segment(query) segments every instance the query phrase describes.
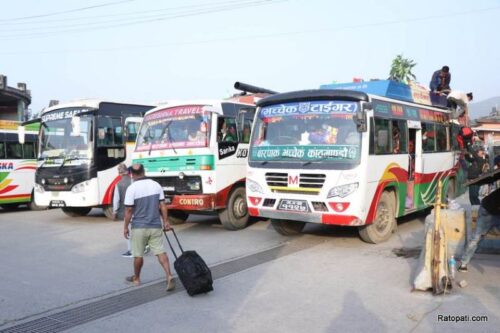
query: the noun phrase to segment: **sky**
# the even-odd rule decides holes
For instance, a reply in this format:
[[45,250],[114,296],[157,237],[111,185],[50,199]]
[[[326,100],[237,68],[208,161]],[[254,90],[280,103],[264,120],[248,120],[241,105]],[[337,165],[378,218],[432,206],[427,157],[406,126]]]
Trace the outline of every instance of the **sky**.
[[25,82],[32,93],[32,112],[37,113],[52,100],[67,101],[82,98],[93,98],[149,104],[176,99],[225,98],[234,93],[233,83],[240,81],[281,92],[315,88],[330,82],[351,82],[353,77],[387,79],[392,59],[400,53],[418,63],[414,69],[418,81],[427,86],[433,72],[445,65],[449,65],[452,76],[451,87],[463,91],[473,91],[476,102],[500,95],[500,45],[498,36],[500,17],[500,0],[411,1],[389,0],[381,1],[369,0],[347,1],[315,0],[172,0],[168,1],[154,0],[28,0],[20,1],[0,0],[0,74],[8,75],[8,86],[16,86],[17,82]]

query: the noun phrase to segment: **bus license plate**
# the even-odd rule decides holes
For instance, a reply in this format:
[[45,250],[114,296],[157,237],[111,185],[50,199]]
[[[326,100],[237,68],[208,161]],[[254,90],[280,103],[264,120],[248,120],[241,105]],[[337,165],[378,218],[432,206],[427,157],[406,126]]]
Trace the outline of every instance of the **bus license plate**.
[[294,200],[284,199],[280,201],[278,208],[278,210],[294,211],[303,212],[308,212],[309,210],[307,204],[307,202],[303,200]]
[[50,201],[50,207],[65,207],[65,202],[61,200],[54,200]]

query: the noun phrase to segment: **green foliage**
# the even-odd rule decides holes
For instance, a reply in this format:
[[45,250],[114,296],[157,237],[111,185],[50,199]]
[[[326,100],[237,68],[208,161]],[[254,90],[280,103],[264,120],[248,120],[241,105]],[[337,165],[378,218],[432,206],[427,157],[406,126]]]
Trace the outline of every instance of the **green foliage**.
[[392,62],[390,71],[390,75],[389,79],[405,83],[409,83],[411,81],[416,81],[416,76],[412,72],[413,67],[417,65],[414,61],[410,59],[404,58],[402,54],[396,56],[396,57]]

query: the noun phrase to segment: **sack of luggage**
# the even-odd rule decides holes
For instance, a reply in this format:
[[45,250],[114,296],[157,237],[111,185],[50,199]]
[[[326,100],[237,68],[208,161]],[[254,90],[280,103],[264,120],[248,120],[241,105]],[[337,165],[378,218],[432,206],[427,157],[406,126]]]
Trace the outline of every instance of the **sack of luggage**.
[[174,267],[183,285],[190,296],[193,296],[202,293],[206,293],[213,290],[213,281],[210,269],[209,268],[201,257],[194,251],[184,251],[173,229],[172,230],[173,234],[181,251],[181,255],[178,257],[168,237],[166,232],[164,232],[165,236],[175,258]]

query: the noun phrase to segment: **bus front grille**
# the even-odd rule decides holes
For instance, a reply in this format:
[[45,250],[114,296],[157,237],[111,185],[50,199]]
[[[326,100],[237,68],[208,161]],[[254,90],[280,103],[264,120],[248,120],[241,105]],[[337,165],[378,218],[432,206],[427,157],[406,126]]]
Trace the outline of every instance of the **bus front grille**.
[[296,193],[317,194],[322,188],[326,179],[326,174],[321,174],[303,173],[299,174],[298,184],[295,182],[291,183],[290,179],[297,179],[297,177],[294,178],[287,173],[270,172],[265,174],[266,183],[273,191],[277,192]]

